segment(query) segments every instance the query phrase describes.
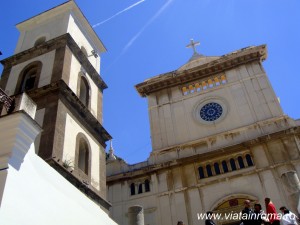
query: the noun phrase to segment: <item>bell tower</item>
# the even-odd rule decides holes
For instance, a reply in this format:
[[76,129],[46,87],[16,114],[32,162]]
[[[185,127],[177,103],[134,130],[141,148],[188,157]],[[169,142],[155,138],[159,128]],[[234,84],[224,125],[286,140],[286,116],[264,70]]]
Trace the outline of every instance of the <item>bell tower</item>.
[[100,54],[106,50],[103,44],[91,26],[74,1],[69,1],[22,22],[16,25],[20,33],[14,55],[1,61],[4,67],[1,79],[0,87],[8,94],[12,96],[25,92],[34,100],[37,105],[36,121],[42,127],[43,131],[36,141],[37,154],[51,165],[72,183],[104,208],[108,208],[109,204],[106,200],[105,151],[106,143],[111,137],[102,125],[102,105],[103,91],[107,86],[100,75]]

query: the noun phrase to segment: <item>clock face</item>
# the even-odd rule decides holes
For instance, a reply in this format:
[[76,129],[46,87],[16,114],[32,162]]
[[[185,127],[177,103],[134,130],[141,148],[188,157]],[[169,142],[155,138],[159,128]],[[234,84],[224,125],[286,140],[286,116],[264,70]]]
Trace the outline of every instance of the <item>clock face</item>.
[[223,109],[221,105],[217,103],[213,102],[212,102],[205,104],[200,110],[200,117],[205,121],[214,121],[221,117],[222,113],[223,113]]

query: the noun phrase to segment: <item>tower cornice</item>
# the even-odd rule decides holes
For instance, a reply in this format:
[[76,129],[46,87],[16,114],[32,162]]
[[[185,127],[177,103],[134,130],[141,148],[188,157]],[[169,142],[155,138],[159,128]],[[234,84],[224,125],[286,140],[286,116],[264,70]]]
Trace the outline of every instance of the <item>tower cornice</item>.
[[84,125],[98,142],[100,144],[106,149],[106,144],[105,142],[112,139],[111,135],[110,135],[102,125],[79,99],[71,89],[67,85],[63,80],[59,80],[50,84],[34,90],[26,92],[34,101],[38,102],[38,99],[43,99],[51,93],[55,93],[58,97],[69,109],[73,109],[72,111],[74,115],[80,122],[84,124]]
[[63,14],[68,14],[73,15],[76,17],[76,21],[79,22],[84,30],[92,40],[94,44],[94,46],[100,53],[105,52],[106,52],[106,49],[104,45],[82,12],[75,2],[70,0],[57,6],[43,12],[24,21],[17,24],[16,27],[21,31],[25,29],[27,29],[34,24],[42,24],[46,21],[54,17],[56,17]]
[[162,74],[146,80],[144,82],[140,83],[135,86],[136,89],[143,98],[152,93],[159,91],[163,89],[173,87],[185,83],[190,82],[210,76],[214,74],[220,73],[237,66],[251,62],[256,61],[264,61],[267,57],[267,49],[266,45],[261,45],[259,46],[249,47],[238,50],[228,54],[224,55],[217,59],[201,65],[185,70],[177,70]]
[[40,45],[26,50],[7,58],[0,61],[4,67],[11,67],[13,66],[29,60],[35,57],[39,56],[57,49],[66,47],[67,46],[82,65],[88,74],[94,82],[98,88],[102,91],[108,87],[100,75],[89,61],[70,34],[68,33],[55,38],[50,40]]

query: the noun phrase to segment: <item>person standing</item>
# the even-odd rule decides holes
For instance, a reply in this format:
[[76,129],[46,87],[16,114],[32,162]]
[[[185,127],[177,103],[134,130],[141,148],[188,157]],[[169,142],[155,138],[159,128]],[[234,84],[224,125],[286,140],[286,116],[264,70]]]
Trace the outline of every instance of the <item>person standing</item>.
[[268,219],[270,224],[273,225],[280,225],[280,221],[278,213],[277,214],[275,206],[272,202],[271,199],[267,197],[268,198],[265,198],[266,211],[267,215],[267,219]]
[[263,213],[261,204],[256,203],[254,206],[254,210],[253,214],[254,212],[253,220],[252,224],[255,225],[261,225],[263,222],[263,218],[262,220],[263,215],[262,215]]
[[251,204],[250,200],[245,200],[244,202],[244,206],[245,206],[243,210],[242,209],[241,222],[245,225],[252,225],[253,223],[253,218],[254,214],[251,208],[250,207],[250,202]]
[[281,224],[284,225],[295,225],[299,224],[297,222],[298,218],[295,214],[290,211],[284,206],[280,207],[280,209],[283,215],[281,220]]

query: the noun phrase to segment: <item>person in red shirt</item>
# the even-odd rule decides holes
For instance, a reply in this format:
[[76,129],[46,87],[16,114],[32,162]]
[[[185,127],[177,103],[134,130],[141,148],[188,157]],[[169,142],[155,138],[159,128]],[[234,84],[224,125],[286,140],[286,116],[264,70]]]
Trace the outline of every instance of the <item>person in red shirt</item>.
[[279,216],[276,211],[275,205],[272,203],[270,198],[265,198],[266,211],[268,220],[271,225],[280,225],[280,220]]

